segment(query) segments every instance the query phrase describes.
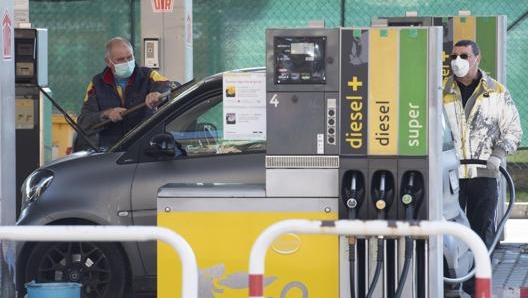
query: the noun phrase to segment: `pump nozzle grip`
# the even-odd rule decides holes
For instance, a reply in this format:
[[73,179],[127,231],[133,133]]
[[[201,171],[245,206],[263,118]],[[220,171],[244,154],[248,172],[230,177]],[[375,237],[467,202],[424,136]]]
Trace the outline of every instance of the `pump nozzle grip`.
[[363,201],[364,191],[364,182],[362,174],[358,171],[354,170],[346,174],[344,178],[345,182],[344,181],[342,196],[343,202],[347,210],[348,219],[356,219],[358,210]]
[[410,171],[403,174],[402,186],[402,190],[400,199],[405,209],[405,219],[410,220],[415,219],[416,215],[414,214],[417,207],[419,207],[420,202],[423,195],[423,182],[422,177],[419,172],[414,171]]
[[372,197],[372,201],[377,212],[377,219],[386,219],[388,210],[392,204],[394,199],[393,194],[393,182],[394,184],[392,173],[387,170],[380,170],[375,172],[372,178],[372,188],[371,193]]

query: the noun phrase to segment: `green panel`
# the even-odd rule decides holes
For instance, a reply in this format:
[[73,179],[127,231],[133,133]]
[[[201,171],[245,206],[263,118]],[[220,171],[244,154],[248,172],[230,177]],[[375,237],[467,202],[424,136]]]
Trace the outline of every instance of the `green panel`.
[[308,27],[309,22],[315,20],[322,20],[328,28],[339,26],[340,6],[340,1],[303,0],[302,2],[295,1],[257,0],[252,1],[244,0],[224,0],[220,1],[200,0],[193,0],[194,28],[194,70],[195,78],[202,78],[208,75],[222,71],[248,67],[265,66],[265,28],[297,28]]
[[427,107],[428,49],[428,33],[426,29],[402,29],[400,33],[400,98],[399,151],[399,155],[425,156],[427,153],[427,123],[426,119],[427,111]]
[[[104,59],[106,41],[115,36],[122,36],[128,38],[134,43],[136,34],[135,29],[141,27],[133,25],[139,21],[139,11],[135,2],[127,0],[93,0],[89,1],[30,1],[30,20],[34,28],[48,28],[48,82],[56,101],[69,113],[79,114],[88,82],[97,73],[102,71],[105,66]],[[140,52],[136,42],[135,52]]]
[[481,51],[481,60],[480,67],[490,75],[495,78],[497,78],[497,68],[496,64],[497,58],[497,17],[476,17],[476,30],[477,28],[476,39]]

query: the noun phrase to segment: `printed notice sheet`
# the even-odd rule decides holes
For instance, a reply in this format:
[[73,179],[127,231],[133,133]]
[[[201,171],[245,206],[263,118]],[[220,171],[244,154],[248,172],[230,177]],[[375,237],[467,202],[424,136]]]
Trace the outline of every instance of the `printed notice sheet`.
[[265,73],[237,73],[233,72],[223,74],[223,128],[224,133],[223,136],[225,140],[266,140],[266,78]]

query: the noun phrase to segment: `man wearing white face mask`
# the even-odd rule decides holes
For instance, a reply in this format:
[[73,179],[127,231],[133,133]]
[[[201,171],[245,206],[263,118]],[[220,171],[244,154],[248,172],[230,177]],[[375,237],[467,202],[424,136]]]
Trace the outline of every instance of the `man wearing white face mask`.
[[[473,40],[461,40],[455,44],[450,56],[452,75],[444,79],[443,102],[453,134],[458,155],[460,159],[473,159],[486,160],[488,165],[461,165],[459,169],[460,187],[459,199],[461,207],[465,210],[472,229],[480,236],[489,249],[496,234],[495,225],[496,210],[498,199],[498,187],[499,165],[506,166],[505,161],[506,156],[516,151],[523,133],[521,128],[519,115],[513,99],[506,87],[489,76],[479,68],[481,58],[479,46]],[[472,280],[463,284],[465,291],[472,295]]]
[[[89,83],[83,105],[78,120],[79,126],[89,133],[93,142],[101,148],[107,148],[111,146],[128,131],[154,112],[154,108],[160,101],[160,94],[169,90],[171,82],[166,78],[153,69],[136,65],[132,46],[128,40],[120,37],[114,37],[106,44],[105,68],[102,73],[97,74]],[[109,119],[112,123],[96,131],[90,130],[93,125]],[[78,137],[74,146],[75,151],[90,148]],[[129,113],[123,118],[123,112],[145,102],[145,107]]]

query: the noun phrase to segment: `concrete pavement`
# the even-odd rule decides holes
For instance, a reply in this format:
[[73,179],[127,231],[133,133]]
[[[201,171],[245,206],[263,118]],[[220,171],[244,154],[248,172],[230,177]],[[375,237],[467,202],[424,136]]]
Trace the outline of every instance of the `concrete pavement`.
[[506,223],[504,235],[504,239],[497,247],[492,256],[492,263],[493,273],[492,277],[493,293],[493,298],[528,298],[528,233],[526,232],[528,228],[528,219],[509,219]]

